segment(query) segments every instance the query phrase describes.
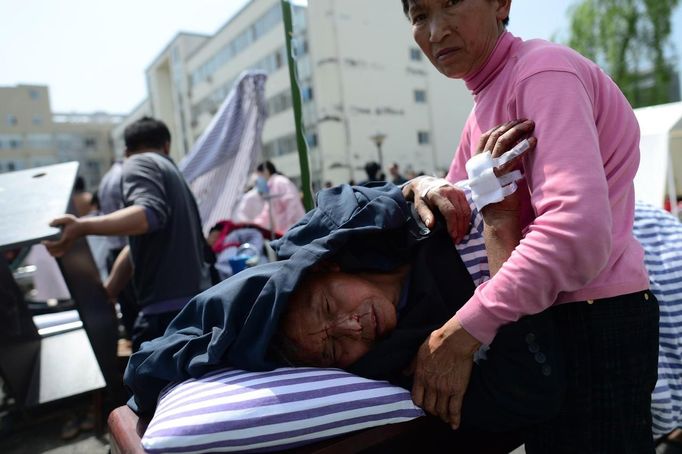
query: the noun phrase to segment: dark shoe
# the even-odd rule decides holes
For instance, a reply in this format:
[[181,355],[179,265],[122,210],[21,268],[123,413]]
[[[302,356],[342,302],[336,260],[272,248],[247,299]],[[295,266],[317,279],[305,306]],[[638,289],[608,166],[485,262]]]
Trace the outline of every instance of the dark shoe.
[[87,411],[84,417],[80,420],[79,429],[82,431],[89,431],[93,430],[95,424],[94,423],[95,419],[94,414],[92,411]]
[[61,434],[60,436],[62,440],[70,440],[74,438],[79,434],[80,430],[80,423],[77,417],[70,417],[63,425],[61,430]]

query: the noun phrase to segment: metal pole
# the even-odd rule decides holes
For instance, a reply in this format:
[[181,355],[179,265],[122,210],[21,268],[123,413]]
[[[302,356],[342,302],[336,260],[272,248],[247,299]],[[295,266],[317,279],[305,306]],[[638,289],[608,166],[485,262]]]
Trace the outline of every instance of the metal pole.
[[378,156],[380,168],[381,168],[383,172],[383,161],[382,144],[380,143],[377,144],[378,152]]
[[293,28],[292,11],[291,4],[286,0],[281,0],[282,11],[284,26],[290,81],[298,150],[301,173],[301,182],[303,194],[303,203],[306,210],[308,211],[314,208],[314,200],[312,194],[308,149],[302,122],[302,107],[300,87],[298,79],[296,65],[292,48]]

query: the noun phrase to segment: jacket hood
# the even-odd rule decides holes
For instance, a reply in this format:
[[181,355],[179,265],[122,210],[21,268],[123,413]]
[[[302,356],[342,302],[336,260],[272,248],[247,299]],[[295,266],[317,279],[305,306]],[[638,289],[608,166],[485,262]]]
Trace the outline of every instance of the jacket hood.
[[280,260],[245,270],[193,298],[173,321],[162,337],[143,344],[140,350],[131,356],[124,378],[126,385],[135,393],[129,405],[138,412],[153,411],[160,391],[169,383],[203,375],[217,366],[232,366],[249,370],[268,370],[281,366],[268,356],[269,344],[292,293],[306,271],[321,260],[330,259],[347,271],[365,270],[388,271],[403,263],[408,257],[405,223],[411,219],[410,208],[399,189],[388,182],[364,187],[340,186],[318,192],[318,206],[309,212],[280,239],[271,244]]

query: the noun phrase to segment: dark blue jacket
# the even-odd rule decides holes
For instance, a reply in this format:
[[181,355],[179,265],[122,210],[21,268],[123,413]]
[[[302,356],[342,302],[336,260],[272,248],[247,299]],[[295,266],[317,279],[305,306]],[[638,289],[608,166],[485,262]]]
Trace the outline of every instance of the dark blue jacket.
[[268,357],[268,347],[289,297],[305,271],[320,260],[332,258],[346,271],[364,270],[385,271],[391,270],[408,259],[412,240],[424,233],[412,218],[410,208],[398,188],[391,184],[379,184],[369,187],[341,186],[319,192],[318,206],[288,231],[284,237],[272,245],[281,260],[245,270],[193,298],[168,327],[164,336],[142,345],[141,350],[132,355],[124,375],[124,381],[134,395],[129,404],[133,410],[143,413],[153,411],[160,391],[169,383],[203,375],[219,366],[228,365],[249,370],[269,370],[282,365]]

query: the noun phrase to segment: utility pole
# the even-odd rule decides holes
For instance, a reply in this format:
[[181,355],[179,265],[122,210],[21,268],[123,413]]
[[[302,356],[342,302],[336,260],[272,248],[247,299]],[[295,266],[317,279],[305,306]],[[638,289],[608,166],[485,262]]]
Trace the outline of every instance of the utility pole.
[[292,45],[293,33],[292,6],[288,0],[281,0],[282,12],[284,25],[286,46],[292,98],[292,105],[294,113],[294,117],[301,175],[301,182],[303,194],[303,202],[306,212],[314,208],[314,200],[312,194],[310,168],[307,143],[302,122],[302,106],[300,86],[298,79],[296,63],[294,57]]

